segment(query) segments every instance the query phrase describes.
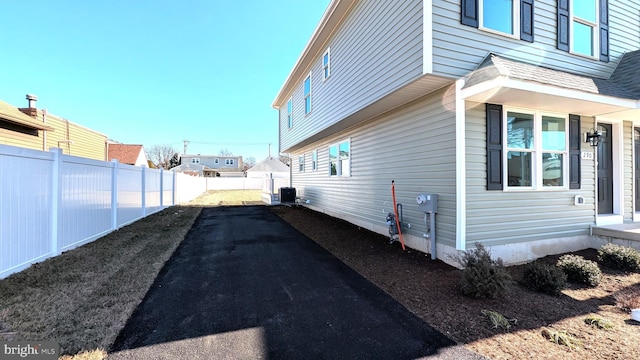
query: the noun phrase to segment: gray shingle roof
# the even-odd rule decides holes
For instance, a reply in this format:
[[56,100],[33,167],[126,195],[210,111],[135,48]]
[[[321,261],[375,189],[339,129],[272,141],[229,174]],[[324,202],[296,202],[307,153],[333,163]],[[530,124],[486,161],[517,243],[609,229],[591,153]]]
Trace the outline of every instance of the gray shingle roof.
[[289,167],[277,159],[273,157],[269,157],[247,170],[249,172],[289,172]]
[[609,79],[604,79],[579,75],[530,64],[510,59],[490,53],[475,71],[470,74],[465,85],[465,88],[502,76],[575,90],[621,98],[632,99],[636,100],[640,99],[640,50],[625,54],[612,75]]

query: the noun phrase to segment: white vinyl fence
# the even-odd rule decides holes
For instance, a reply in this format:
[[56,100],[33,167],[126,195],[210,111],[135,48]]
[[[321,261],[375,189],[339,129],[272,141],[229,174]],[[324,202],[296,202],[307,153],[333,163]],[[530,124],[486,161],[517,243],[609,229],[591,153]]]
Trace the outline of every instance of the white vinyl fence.
[[168,171],[138,167],[112,162],[106,162],[60,154],[60,148],[45,152],[0,145],[0,279],[28,267],[33,263],[43,260],[92,241],[112,231],[171,205],[188,201],[202,194],[206,188],[194,186],[200,179]]

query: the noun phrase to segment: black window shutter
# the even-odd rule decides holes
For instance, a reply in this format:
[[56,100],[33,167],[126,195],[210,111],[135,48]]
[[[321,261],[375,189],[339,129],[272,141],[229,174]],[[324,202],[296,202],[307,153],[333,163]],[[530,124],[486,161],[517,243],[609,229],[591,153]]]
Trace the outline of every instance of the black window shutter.
[[557,49],[568,52],[570,48],[569,45],[570,34],[569,11],[570,0],[557,0]]
[[521,0],[520,23],[521,24],[520,35],[521,40],[530,42],[534,42],[534,0]]
[[608,0],[600,0],[600,27],[599,31],[600,35],[600,61],[609,62],[609,28],[608,5]]
[[580,116],[571,114],[569,116],[569,175],[570,189],[580,189],[581,185],[581,157],[580,148],[581,144],[580,123]]
[[503,116],[502,105],[486,104],[486,116],[487,126],[486,130],[487,160],[487,190],[503,190],[502,140],[502,118]]
[[478,28],[479,24],[478,19],[478,0],[461,0],[461,22],[462,24]]

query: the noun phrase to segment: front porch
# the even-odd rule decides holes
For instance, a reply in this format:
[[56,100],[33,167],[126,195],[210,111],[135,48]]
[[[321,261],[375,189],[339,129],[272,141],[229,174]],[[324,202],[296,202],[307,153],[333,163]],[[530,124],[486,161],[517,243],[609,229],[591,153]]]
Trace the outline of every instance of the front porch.
[[598,249],[602,245],[610,242],[634,248],[640,251],[640,223],[626,223],[622,224],[618,224],[601,226],[594,226],[590,229],[593,236],[594,244]]

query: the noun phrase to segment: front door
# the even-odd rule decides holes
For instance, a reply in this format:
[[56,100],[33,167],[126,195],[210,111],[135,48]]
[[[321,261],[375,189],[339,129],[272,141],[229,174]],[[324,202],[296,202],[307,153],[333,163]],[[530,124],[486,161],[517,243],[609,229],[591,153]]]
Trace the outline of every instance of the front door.
[[634,178],[635,182],[635,211],[640,213],[640,128],[635,128],[634,130],[635,150],[634,148],[635,170]]
[[599,143],[597,148],[598,174],[598,214],[613,214],[613,159],[612,134],[612,124],[599,124],[598,129],[602,135],[599,140]]

